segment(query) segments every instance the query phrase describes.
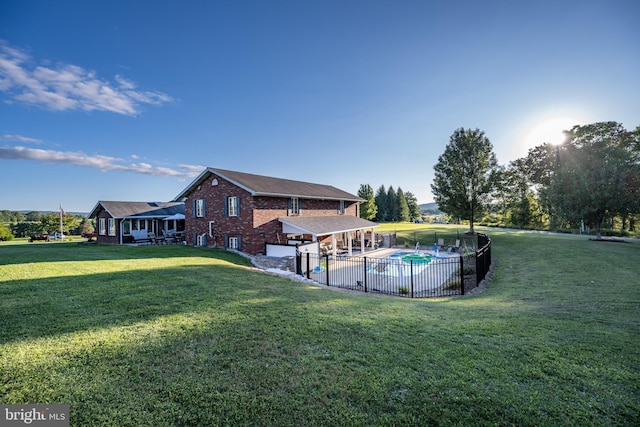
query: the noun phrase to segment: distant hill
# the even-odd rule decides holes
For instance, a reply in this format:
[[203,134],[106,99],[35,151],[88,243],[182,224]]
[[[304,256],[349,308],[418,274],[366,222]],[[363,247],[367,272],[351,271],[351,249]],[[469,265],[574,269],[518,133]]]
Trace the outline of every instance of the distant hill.
[[[26,214],[33,212],[37,212],[41,214],[47,214],[54,213],[58,214],[60,212],[58,211],[43,211],[23,210],[16,211],[21,213]],[[71,212],[65,211],[65,214],[79,216],[84,216],[86,217],[90,214],[87,212]]]
[[438,214],[442,213],[439,209],[438,205],[434,202],[431,203],[421,204],[419,206],[420,211],[432,214]]

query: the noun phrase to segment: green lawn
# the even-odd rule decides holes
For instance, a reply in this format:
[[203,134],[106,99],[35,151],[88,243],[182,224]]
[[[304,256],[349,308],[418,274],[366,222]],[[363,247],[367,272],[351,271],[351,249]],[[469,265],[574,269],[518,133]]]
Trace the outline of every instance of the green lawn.
[[[245,259],[216,250],[187,247],[127,247],[54,243],[0,245],[0,403],[69,403],[72,426],[341,425],[639,425],[640,417],[640,243],[602,243],[574,237],[523,233],[511,234],[492,231],[493,255],[498,264],[495,279],[480,296],[427,300],[346,294],[253,271]],[[428,226],[406,226],[408,233],[434,233]]]

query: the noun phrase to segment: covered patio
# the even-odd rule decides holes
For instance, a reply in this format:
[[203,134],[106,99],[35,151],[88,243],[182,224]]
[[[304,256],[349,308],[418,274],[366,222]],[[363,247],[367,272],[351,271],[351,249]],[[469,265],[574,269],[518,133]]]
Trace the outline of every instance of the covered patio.
[[375,229],[379,224],[355,216],[339,215],[335,216],[291,217],[278,218],[282,224],[283,232],[288,235],[296,235],[311,236],[311,242],[318,242],[320,252],[326,252],[335,258],[340,253],[345,253],[351,257],[356,249],[363,255],[367,249],[374,250],[376,241]]

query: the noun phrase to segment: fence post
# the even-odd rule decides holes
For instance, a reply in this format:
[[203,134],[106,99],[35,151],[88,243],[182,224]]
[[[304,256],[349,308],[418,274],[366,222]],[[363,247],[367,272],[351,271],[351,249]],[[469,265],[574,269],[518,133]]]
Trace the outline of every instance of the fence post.
[[479,259],[481,256],[481,252],[480,250],[476,250],[475,255],[476,279],[476,287],[480,282],[480,264]]
[[368,258],[364,257],[364,291],[366,294],[367,290],[367,259]]
[[414,290],[413,271],[413,259],[411,259],[410,262],[410,272],[411,280],[410,278],[411,293],[411,297],[413,300],[414,296]]
[[325,258],[326,272],[326,276],[327,286],[330,286],[329,279],[330,275],[329,274],[329,255],[327,254],[324,256]]
[[[302,259],[302,254],[299,252],[297,252],[296,255],[295,260],[296,258],[296,268],[295,268],[297,276],[298,275],[302,275],[302,267],[301,263]],[[307,276],[308,278],[308,273]]]
[[464,266],[463,257],[461,253],[459,264],[460,272],[460,273],[461,295],[465,295],[464,278]]
[[308,251],[306,254],[306,267],[307,265],[306,277],[309,278],[310,276],[310,254]]

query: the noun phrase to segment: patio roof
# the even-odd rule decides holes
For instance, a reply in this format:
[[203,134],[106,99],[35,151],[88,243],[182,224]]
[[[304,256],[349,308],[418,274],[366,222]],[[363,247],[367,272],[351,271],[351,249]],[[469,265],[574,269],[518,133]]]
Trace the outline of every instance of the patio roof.
[[334,215],[336,216],[288,217],[278,218],[283,225],[283,232],[294,234],[310,234],[314,236],[321,236],[364,229],[378,227],[377,223],[353,216],[347,215]]

